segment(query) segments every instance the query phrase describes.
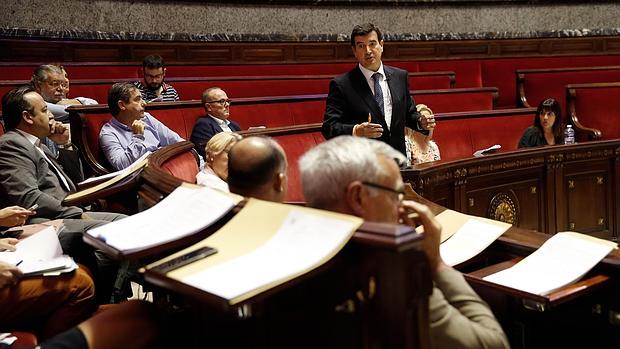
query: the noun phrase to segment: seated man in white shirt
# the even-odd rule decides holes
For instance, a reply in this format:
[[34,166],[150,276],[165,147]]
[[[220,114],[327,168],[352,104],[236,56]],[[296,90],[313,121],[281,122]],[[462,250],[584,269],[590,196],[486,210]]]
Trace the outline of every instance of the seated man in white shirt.
[[146,104],[136,86],[130,83],[116,83],[111,88],[108,97],[108,103],[111,113],[114,117],[103,126],[99,134],[101,148],[111,166],[118,170],[126,168],[147,152],[153,152],[159,148],[179,142],[184,140],[178,134],[170,129],[150,114],[144,112]]
[[225,91],[218,87],[212,87],[205,90],[202,95],[202,103],[206,111],[206,115],[197,120],[193,128],[190,140],[194,143],[196,151],[203,157],[205,157],[204,148],[208,141],[216,134],[222,132],[236,132],[241,130],[239,125],[236,122],[229,120],[230,112],[230,101]]

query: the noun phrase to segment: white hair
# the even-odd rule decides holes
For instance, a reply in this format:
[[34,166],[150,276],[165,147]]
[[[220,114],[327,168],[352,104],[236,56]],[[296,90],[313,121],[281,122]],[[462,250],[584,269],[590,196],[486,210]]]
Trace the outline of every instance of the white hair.
[[378,160],[380,155],[393,159],[399,164],[404,163],[406,159],[402,154],[384,142],[359,137],[347,136],[339,136],[316,146],[304,154],[299,161],[299,166],[304,197],[309,207],[329,208],[344,200],[345,189],[354,180],[375,182],[380,178],[388,175],[385,169]]

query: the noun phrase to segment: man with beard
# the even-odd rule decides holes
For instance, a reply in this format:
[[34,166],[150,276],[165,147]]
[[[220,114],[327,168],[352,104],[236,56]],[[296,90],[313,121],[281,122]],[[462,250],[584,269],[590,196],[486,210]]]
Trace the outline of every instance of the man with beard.
[[143,73],[144,83],[137,81],[134,84],[140,92],[145,102],[177,101],[179,100],[179,96],[176,90],[170,85],[164,82],[166,70],[163,58],[158,55],[149,55],[143,59]]

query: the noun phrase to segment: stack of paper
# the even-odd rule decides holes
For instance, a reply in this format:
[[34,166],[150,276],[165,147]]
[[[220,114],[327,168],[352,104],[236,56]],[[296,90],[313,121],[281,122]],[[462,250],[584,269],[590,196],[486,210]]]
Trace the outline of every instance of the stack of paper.
[[12,252],[0,252],[0,261],[18,266],[24,275],[55,275],[75,270],[77,266],[71,257],[62,254],[62,250],[55,228],[51,226],[18,242],[16,246],[16,251]]
[[295,206],[250,199],[243,209],[220,230],[201,242],[155,264],[149,268],[203,246],[207,246],[217,249],[218,253],[205,259],[167,273],[167,276],[212,294],[228,300],[230,304],[235,304],[305,273],[328,261],[343,247],[362,222],[360,218],[330,212]]
[[207,187],[183,185],[176,189],[160,202],[149,209],[129,217],[90,230],[86,233],[121,251],[128,251],[146,248],[158,245],[184,237],[203,230],[215,222],[234,207],[241,198],[214,190]]
[[442,233],[440,249],[440,254],[445,263],[451,266],[455,266],[472,258],[479,254],[504,233],[511,225],[506,223],[484,218],[467,215],[451,210],[446,210],[440,214],[436,218],[442,226]]
[[485,280],[535,294],[546,295],[562,287],[578,280],[590,270],[618,245],[613,242],[574,232],[562,232],[556,234],[548,240],[536,251],[512,267],[486,277]]

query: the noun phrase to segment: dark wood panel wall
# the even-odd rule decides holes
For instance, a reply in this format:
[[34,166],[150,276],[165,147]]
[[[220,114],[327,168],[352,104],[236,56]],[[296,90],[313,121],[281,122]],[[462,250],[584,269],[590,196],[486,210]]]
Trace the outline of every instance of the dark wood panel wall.
[[499,154],[493,156],[419,166],[402,172],[405,181],[410,183],[420,195],[445,207],[469,214],[506,221],[523,228],[552,233],[560,231],[572,230],[617,241],[619,233],[620,199],[618,190],[620,183],[620,140],[598,142],[587,142],[577,145],[549,147]]
[[[66,62],[100,62],[139,61],[148,54],[158,53],[171,62],[205,64],[303,63],[336,62],[348,62],[354,59],[348,42],[192,42],[102,41],[0,39],[0,61],[47,62],[53,61]],[[620,36],[601,36],[596,37],[517,39],[462,40],[442,41],[403,41],[386,43],[384,56],[385,60],[422,60],[464,58],[520,57],[532,56],[614,54],[620,53]]]

